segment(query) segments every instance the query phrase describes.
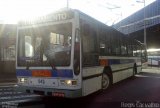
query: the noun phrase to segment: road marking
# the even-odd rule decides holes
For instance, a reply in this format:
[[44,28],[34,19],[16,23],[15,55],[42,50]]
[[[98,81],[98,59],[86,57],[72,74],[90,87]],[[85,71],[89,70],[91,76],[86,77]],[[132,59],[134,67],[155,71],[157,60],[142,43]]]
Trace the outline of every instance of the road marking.
[[12,85],[16,85],[18,83],[0,83],[0,86],[4,86],[9,85],[7,86]]

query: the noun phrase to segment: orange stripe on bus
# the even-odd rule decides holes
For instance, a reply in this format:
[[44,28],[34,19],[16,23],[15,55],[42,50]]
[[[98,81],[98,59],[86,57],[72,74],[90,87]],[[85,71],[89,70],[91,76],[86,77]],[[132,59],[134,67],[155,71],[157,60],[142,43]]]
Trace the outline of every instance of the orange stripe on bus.
[[108,66],[108,60],[106,59],[100,59],[100,65],[103,66]]
[[47,70],[32,70],[32,76],[37,77],[51,77],[52,75],[51,71]]

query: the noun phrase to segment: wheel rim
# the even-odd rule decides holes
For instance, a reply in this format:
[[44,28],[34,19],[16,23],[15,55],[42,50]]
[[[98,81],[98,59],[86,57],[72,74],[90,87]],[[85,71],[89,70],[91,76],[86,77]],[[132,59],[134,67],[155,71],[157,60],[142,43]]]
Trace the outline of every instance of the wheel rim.
[[103,89],[107,89],[109,86],[110,81],[108,75],[104,74],[103,73],[102,82],[102,87]]

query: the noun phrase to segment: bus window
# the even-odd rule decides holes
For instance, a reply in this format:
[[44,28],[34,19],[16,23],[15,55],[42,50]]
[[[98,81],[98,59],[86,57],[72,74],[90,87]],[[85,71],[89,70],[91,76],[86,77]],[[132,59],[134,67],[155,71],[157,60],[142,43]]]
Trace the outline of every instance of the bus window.
[[34,53],[32,42],[32,40],[31,36],[25,36],[25,56],[28,57],[33,57]]
[[37,37],[35,43],[36,41],[35,50],[36,50],[40,47],[42,40],[42,38],[41,37]]
[[133,47],[132,45],[133,51],[133,56],[136,57],[137,57],[137,46],[135,42],[133,42]]
[[115,48],[116,52],[116,55],[120,55],[121,53],[120,42],[120,38],[119,40],[118,34],[116,34],[116,39],[115,40],[116,46],[116,50]]
[[137,45],[137,57],[141,57],[142,52],[141,51],[141,46],[139,45]]
[[121,55],[123,56],[127,55],[127,47],[126,43],[127,43],[125,39],[123,38],[122,37],[121,44]]
[[144,45],[142,45],[142,63],[147,62],[147,53],[146,49]]
[[107,35],[106,38],[105,42],[106,46],[106,55],[111,55],[111,43],[109,34],[105,34]]
[[133,51],[132,42],[129,38],[128,42],[128,46],[127,44],[128,50],[128,56],[133,56]]
[[82,25],[81,29],[82,41],[83,57],[83,66],[91,66],[96,65],[98,64],[98,60],[97,49],[98,49],[97,46],[97,33],[96,33],[94,28],[93,28],[88,24],[82,24],[81,27]]
[[105,55],[105,51],[106,45],[105,47],[105,42],[101,41],[103,42],[100,42],[100,53],[101,55]]
[[59,66],[68,66],[70,65],[71,51],[71,43],[72,37],[71,39],[72,33],[72,24],[70,23],[65,23],[61,24],[58,24],[46,26],[34,27],[27,28],[19,30],[19,43],[20,43],[18,47],[18,65],[21,66],[25,66],[27,62],[28,58],[29,59],[33,61],[32,64],[29,65],[34,66],[50,66],[49,62],[52,61],[54,61],[54,65]]
[[99,45],[100,51],[100,55],[105,55],[106,51],[106,41],[105,43],[106,39],[105,36],[106,38],[105,32],[102,31],[104,31],[101,27],[99,30]]
[[120,45],[119,38],[117,33],[114,32],[116,31],[112,31],[111,33],[111,37],[110,40],[111,38],[110,42],[111,40],[111,44],[112,50],[111,48],[112,53],[111,51],[112,55],[120,55]]
[[58,44],[63,45],[64,41],[64,35],[53,33],[51,31],[50,36],[50,43],[58,45]]
[[127,48],[123,43],[121,46],[121,53],[122,55],[126,55],[127,53]]

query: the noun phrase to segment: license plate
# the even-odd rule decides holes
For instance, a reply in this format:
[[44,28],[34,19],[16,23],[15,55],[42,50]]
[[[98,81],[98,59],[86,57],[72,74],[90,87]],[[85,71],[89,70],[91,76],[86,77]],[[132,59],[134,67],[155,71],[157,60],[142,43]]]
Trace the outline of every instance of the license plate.
[[57,79],[53,79],[39,78],[30,78],[29,83],[30,85],[39,86],[44,86],[47,87],[45,86],[53,87],[58,86],[58,82]]

